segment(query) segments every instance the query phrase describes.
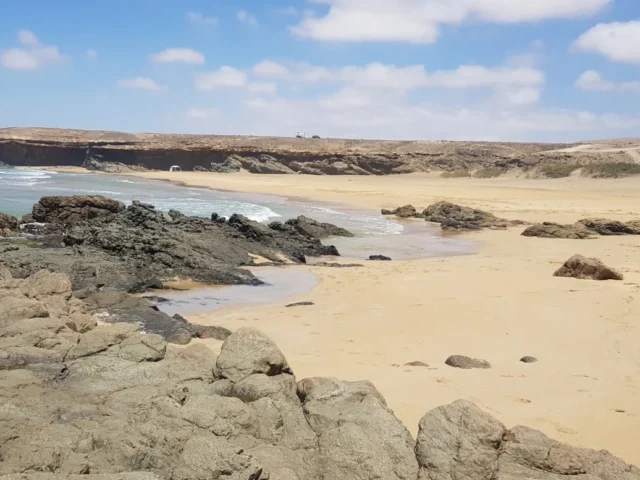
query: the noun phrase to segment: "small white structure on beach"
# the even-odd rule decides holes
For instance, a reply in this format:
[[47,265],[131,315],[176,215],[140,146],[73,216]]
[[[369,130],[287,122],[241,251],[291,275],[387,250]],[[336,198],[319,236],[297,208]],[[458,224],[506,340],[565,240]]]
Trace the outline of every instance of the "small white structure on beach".
[[176,165],[170,167],[170,172],[181,172],[182,170],[180,166]]
[[300,131],[296,132],[295,136],[297,137],[295,138],[306,138],[306,134],[303,132]]

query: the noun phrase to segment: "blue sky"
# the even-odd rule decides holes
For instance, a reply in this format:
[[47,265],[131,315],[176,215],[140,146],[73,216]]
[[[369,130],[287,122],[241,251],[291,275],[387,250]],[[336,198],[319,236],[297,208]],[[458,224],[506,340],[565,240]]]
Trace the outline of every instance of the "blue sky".
[[291,135],[298,130],[327,137],[414,139],[568,141],[639,135],[640,129],[640,3],[636,0],[298,0],[225,2],[216,0],[95,0],[24,0],[3,5],[0,21],[0,126],[38,126],[131,131],[222,134]]

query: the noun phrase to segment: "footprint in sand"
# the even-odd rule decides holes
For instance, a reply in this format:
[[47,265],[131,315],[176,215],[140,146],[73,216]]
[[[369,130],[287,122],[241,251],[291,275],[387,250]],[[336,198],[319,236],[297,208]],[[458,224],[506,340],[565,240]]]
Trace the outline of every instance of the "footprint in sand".
[[569,428],[560,427],[556,429],[558,432],[571,435],[576,435],[578,432],[574,430]]
[[519,402],[525,404],[530,404],[533,402],[530,400],[525,398],[522,398],[518,399]]
[[435,382],[442,384],[449,384],[450,382],[451,381],[445,378],[439,378],[435,380],[437,381]]

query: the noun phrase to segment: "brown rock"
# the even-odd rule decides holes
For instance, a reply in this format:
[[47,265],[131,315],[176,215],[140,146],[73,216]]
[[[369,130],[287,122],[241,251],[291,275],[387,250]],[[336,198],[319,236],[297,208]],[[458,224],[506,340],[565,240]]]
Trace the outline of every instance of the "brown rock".
[[71,283],[67,275],[59,273],[55,273],[45,270],[41,270],[24,281],[22,291],[27,297],[39,299],[45,296],[58,295],[64,295],[67,299],[71,297],[72,293]]
[[565,262],[563,266],[553,274],[557,277],[568,277],[580,279],[607,280],[623,280],[623,275],[607,266],[602,263],[599,259],[593,258],[588,258],[581,255],[575,255]]
[[523,222],[515,221],[511,221],[497,217],[491,213],[480,210],[462,206],[448,202],[443,201],[431,205],[424,210],[423,215],[426,221],[441,224],[443,228],[452,229],[463,229],[474,230],[484,228],[505,228],[509,226],[519,225]]
[[541,224],[537,224],[527,228],[522,234],[523,236],[530,237],[552,238],[569,239],[584,239],[593,238],[595,234],[591,231],[581,224],[565,225],[549,222],[545,222]]
[[0,236],[8,236],[14,233],[17,233],[19,228],[19,223],[16,217],[4,214],[5,213],[0,212]]
[[405,205],[392,210],[383,209],[381,213],[384,215],[394,215],[400,218],[409,218],[418,216],[416,208],[412,205]]
[[445,362],[446,365],[456,368],[465,369],[491,369],[491,364],[485,360],[480,359],[476,359],[469,357],[461,355],[451,355]]
[[623,222],[605,219],[583,219],[578,222],[578,224],[583,225],[588,229],[604,236],[617,235],[640,235],[640,225],[636,225],[634,222],[624,223]]

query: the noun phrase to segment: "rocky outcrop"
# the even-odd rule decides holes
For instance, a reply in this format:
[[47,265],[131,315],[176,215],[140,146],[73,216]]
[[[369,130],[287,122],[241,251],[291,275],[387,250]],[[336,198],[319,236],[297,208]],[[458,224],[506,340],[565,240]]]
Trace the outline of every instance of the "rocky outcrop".
[[411,218],[413,217],[418,218],[422,218],[424,214],[419,214],[416,209],[413,205],[406,205],[397,208],[393,210],[382,209],[382,215],[394,215],[400,218]]
[[159,212],[153,206],[136,202],[126,208],[123,204],[101,197],[46,197],[34,206],[33,218],[63,227],[58,243],[50,248],[22,249],[5,254],[0,260],[18,277],[26,277],[42,269],[50,269],[65,273],[71,277],[74,290],[105,286],[128,292],[141,292],[149,288],[161,286],[163,281],[178,279],[188,279],[211,284],[261,284],[250,272],[239,267],[252,265],[256,255],[278,264],[289,262],[305,262],[307,256],[340,255],[335,247],[323,245],[320,238],[330,234],[349,235],[347,231],[330,224],[323,224],[304,218],[295,220],[291,225],[283,224],[268,226],[248,219],[240,215],[233,215],[228,220],[215,216],[214,220],[186,216],[177,211]]
[[522,234],[523,236],[530,237],[552,238],[571,239],[586,239],[595,237],[595,233],[583,225],[579,223],[571,225],[565,225],[549,222],[543,222],[545,223],[529,226]]
[[438,408],[426,414],[420,422],[415,452],[420,467],[419,480],[454,480],[458,479],[479,480],[497,479],[504,480],[558,480],[562,478],[571,478],[589,480],[635,480],[640,478],[640,469],[626,464],[606,451],[596,451],[571,447],[550,439],[540,432],[529,428],[520,426],[510,429],[468,401],[460,400],[452,404]]
[[143,171],[147,170],[146,168],[134,165],[126,165],[120,162],[108,162],[103,160],[101,155],[97,156],[88,156],[84,163],[80,165],[90,171],[103,172],[101,173],[118,174],[139,171]]
[[19,223],[17,218],[13,216],[4,214],[0,212],[0,236],[9,236],[17,234],[18,232]]
[[71,225],[92,220],[110,221],[114,215],[125,211],[125,205],[121,202],[113,200],[100,196],[53,196],[51,197],[42,197],[38,203],[33,206],[32,217],[35,222],[50,223],[67,225]]
[[[11,297],[21,312],[0,318],[0,479],[55,480],[206,480],[220,478],[232,480],[384,480],[525,479],[555,480],[566,475],[587,480],[640,480],[640,471],[606,452],[589,451],[563,445],[523,426],[508,430],[502,424],[469,402],[461,401],[428,412],[421,421],[417,442],[397,419],[375,387],[367,381],[347,382],[329,378],[309,378],[297,382],[283,352],[267,337],[252,328],[242,328],[224,340],[219,356],[201,344],[179,349],[166,344],[159,335],[142,333],[133,324],[96,325],[81,301],[71,296],[69,279],[46,272],[25,280],[13,280],[7,271],[0,269],[0,306]],[[69,320],[79,315],[92,319],[81,331]]]
[[295,219],[286,220],[286,225],[289,225],[293,227],[302,234],[312,238],[322,239],[334,236],[345,237],[354,237],[353,233],[343,228],[327,223],[318,222],[305,216],[300,216]]
[[228,168],[232,165],[239,165],[251,173],[264,174],[292,174],[296,172],[280,162],[272,156],[263,154],[256,157],[235,155],[229,157],[224,161]]
[[451,367],[462,369],[490,369],[491,365],[488,361],[480,359],[473,358],[462,355],[452,355],[446,359],[445,364]]
[[582,225],[591,231],[604,236],[619,235],[640,235],[640,225],[635,222],[624,223],[619,221],[604,219],[583,219],[578,222],[579,225]]
[[491,213],[458,205],[448,202],[443,201],[431,205],[424,210],[423,215],[426,221],[440,224],[443,229],[458,230],[475,230],[485,228],[493,228],[502,229],[516,225],[521,225],[523,222],[515,221],[511,221],[497,217]]
[[393,260],[389,257],[384,255],[373,255],[369,256],[369,258],[370,261],[389,261]]
[[222,163],[210,163],[210,171],[220,173],[236,173],[242,171],[243,163],[233,155],[229,157]]
[[575,255],[565,262],[563,266],[554,273],[554,277],[570,277],[580,279],[607,280],[623,280],[623,275],[611,268],[606,266],[598,259],[585,257],[581,255]]

